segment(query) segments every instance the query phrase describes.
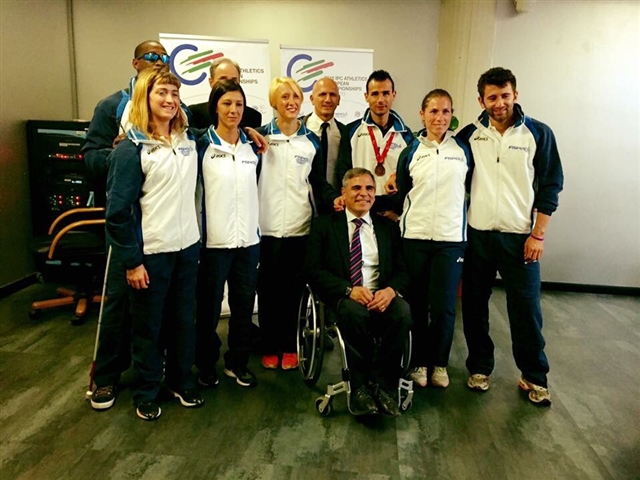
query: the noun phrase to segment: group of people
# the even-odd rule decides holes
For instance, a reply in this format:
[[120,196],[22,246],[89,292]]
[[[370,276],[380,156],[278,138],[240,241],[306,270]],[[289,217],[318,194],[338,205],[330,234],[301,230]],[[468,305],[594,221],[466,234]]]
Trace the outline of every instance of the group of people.
[[296,328],[299,300],[307,282],[335,315],[346,343],[352,391],[350,407],[353,414],[400,414],[393,394],[400,374],[400,359],[409,330],[413,332],[412,380],[421,386],[447,387],[447,367],[453,336],[458,285],[463,276],[463,320],[468,349],[469,388],[486,392],[493,367],[493,344],[489,334],[488,301],[497,271],[505,283],[514,356],[522,374],[519,384],[533,403],[550,404],[542,327],[539,263],[546,229],[562,188],[562,169],[553,134],[547,126],[524,115],[517,101],[516,79],[509,70],[494,67],[479,77],[478,92],[483,114],[455,136],[450,129],[454,100],[439,88],[426,94],[419,111],[424,127],[415,136],[392,107],[396,94],[394,81],[384,69],[373,72],[367,80],[365,98],[369,106],[363,117],[345,126],[333,117],[341,99],[337,84],[328,77],[315,82],[311,96],[314,112],[300,118],[303,91],[293,79],[279,76],[270,83],[269,101],[277,116],[262,127],[260,113],[248,107],[240,82],[241,69],[226,57],[211,64],[209,102],[187,107],[180,102],[178,78],[167,70],[170,59],[162,45],[151,40],[136,46],[133,65],[137,72],[129,87],[98,103],[83,149],[88,168],[97,184],[106,185],[107,246],[112,250],[91,405],[95,409],[109,409],[114,403],[121,374],[133,363],[136,379],[133,396],[138,416],[149,421],[161,416],[158,398],[162,382],[184,407],[199,407],[205,402],[198,388],[218,385],[216,369],[222,343],[216,331],[226,282],[230,309],[228,349],[224,356],[224,373],[245,388],[258,384],[248,364],[256,333],[252,320],[256,291],[263,368],[290,370],[297,367]]

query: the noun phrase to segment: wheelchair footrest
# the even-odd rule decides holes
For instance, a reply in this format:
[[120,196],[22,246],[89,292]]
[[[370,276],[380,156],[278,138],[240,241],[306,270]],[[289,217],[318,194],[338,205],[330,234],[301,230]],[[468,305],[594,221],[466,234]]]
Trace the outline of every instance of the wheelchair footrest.
[[398,406],[402,411],[406,411],[410,408],[414,392],[413,389],[413,381],[402,378],[400,378],[398,385]]

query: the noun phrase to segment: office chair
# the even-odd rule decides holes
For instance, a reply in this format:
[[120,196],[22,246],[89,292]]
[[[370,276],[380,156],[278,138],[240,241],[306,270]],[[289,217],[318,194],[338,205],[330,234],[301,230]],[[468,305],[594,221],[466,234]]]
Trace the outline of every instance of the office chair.
[[33,302],[29,314],[30,319],[39,318],[43,310],[75,304],[75,313],[71,320],[73,325],[82,324],[90,302],[100,303],[103,296],[94,294],[95,288],[103,274],[106,260],[104,232],[104,208],[76,208],[67,211],[58,216],[51,225],[47,236],[36,238],[33,247],[38,269],[42,272],[45,279],[53,278],[75,283],[77,287],[73,290],[63,287],[57,288],[58,298]]

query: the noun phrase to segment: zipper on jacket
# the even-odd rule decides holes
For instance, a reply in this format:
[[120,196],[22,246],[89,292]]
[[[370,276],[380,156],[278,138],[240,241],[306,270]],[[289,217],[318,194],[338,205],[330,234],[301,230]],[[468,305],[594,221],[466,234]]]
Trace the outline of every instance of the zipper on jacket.
[[172,144],[172,149],[174,156],[173,161],[175,169],[179,180],[180,202],[179,216],[180,232],[180,250],[183,250],[184,240],[184,234],[182,214],[184,206],[183,204],[184,200],[183,193],[182,177],[180,174],[180,168],[179,170],[177,155]]
[[437,195],[438,189],[439,169],[440,159],[439,148],[436,148],[435,169],[434,190],[434,194],[432,214],[431,235],[426,235],[429,237],[428,240],[433,240],[434,235],[433,234],[436,230],[436,219],[438,200]]
[[239,231],[238,207],[240,202],[239,197],[239,177],[240,173],[238,171],[239,165],[236,163],[235,154],[232,154],[232,159],[234,163],[235,179],[236,186],[235,187],[235,194],[236,200],[234,208],[235,210],[235,223],[236,229],[235,248],[239,248],[241,245]]

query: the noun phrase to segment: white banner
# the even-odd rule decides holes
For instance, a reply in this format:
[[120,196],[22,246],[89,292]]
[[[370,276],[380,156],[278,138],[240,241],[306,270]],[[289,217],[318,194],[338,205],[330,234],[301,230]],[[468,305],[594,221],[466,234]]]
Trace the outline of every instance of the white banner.
[[268,90],[271,79],[270,70],[269,47],[267,40],[247,40],[216,37],[159,33],[159,40],[171,57],[171,70],[182,82],[181,93],[181,100],[188,105],[208,101],[211,88],[208,80],[209,76],[209,67],[214,60],[225,56],[238,63],[241,68],[241,84],[247,98],[247,105],[261,112],[263,123],[267,123],[274,115],[268,101]]
[[312,112],[313,108],[309,100],[315,81],[324,77],[330,77],[336,82],[340,90],[341,100],[334,117],[343,123],[347,123],[362,117],[367,107],[364,97],[366,90],[366,82],[373,69],[373,49],[350,49],[281,46],[281,75],[293,78],[299,83],[303,90],[305,97],[301,111],[301,116]]

